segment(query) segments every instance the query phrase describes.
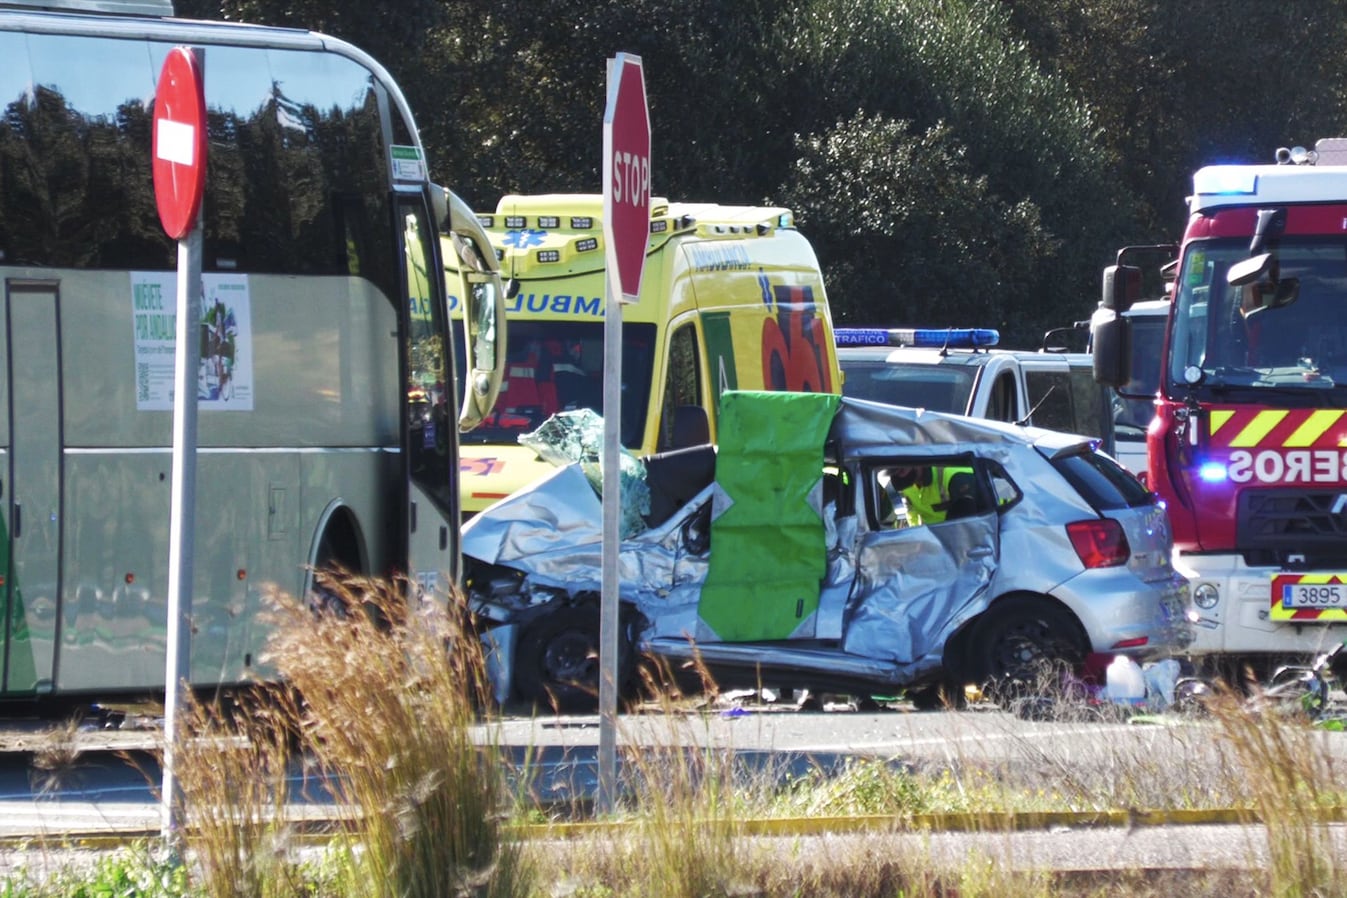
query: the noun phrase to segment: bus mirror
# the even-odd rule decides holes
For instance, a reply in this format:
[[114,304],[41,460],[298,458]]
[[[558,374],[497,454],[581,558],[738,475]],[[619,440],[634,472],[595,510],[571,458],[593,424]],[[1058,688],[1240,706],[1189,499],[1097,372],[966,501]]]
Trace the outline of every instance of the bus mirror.
[[452,193],[446,188],[436,184],[431,184],[430,192],[431,196],[432,211],[438,229],[441,233],[449,231],[449,219],[450,213],[448,196]]
[[1100,305],[1103,309],[1111,310],[1119,314],[1125,312],[1140,299],[1142,275],[1141,269],[1137,266],[1125,265],[1115,265],[1104,268],[1102,295]]
[[446,217],[447,225],[446,230],[454,243],[459,264],[476,272],[497,271],[496,257],[486,234],[472,209],[452,191],[445,190],[447,208]]
[[1096,382],[1120,390],[1131,380],[1131,320],[1108,309],[1098,309],[1091,320],[1091,345],[1094,378]]
[[459,418],[459,432],[467,432],[479,425],[493,411],[503,380],[505,365],[505,341],[506,321],[503,291],[498,273],[486,274],[465,272],[462,276],[465,305],[463,316],[466,382],[463,386],[463,402]]
[[462,298],[466,381],[463,385],[463,400],[458,424],[460,432],[467,432],[479,425],[493,410],[504,378],[506,334],[505,293],[499,273],[495,253],[476,215],[464,201],[451,191],[446,191],[448,235],[455,254]]

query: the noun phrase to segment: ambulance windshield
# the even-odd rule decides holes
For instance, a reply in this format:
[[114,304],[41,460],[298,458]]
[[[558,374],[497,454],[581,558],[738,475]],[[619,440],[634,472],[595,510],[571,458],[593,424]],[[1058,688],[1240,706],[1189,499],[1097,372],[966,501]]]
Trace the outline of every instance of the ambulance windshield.
[[[604,327],[602,322],[537,322],[512,320],[509,324],[506,371],[494,412],[477,428],[459,437],[464,444],[514,444],[520,435],[532,431],[555,412],[588,408],[603,414],[603,349]],[[623,326],[621,443],[628,448],[640,446],[649,399],[656,333],[654,324],[627,324]],[[463,356],[460,344],[456,357],[460,366]],[[461,334],[456,330],[456,343],[461,343]]]

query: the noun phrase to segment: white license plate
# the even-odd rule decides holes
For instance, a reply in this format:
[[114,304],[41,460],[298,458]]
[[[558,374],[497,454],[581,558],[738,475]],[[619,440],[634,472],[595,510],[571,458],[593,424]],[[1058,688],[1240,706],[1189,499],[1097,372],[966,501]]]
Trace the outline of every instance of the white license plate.
[[1339,583],[1292,583],[1290,584],[1281,584],[1281,597],[1284,608],[1347,608],[1347,584]]

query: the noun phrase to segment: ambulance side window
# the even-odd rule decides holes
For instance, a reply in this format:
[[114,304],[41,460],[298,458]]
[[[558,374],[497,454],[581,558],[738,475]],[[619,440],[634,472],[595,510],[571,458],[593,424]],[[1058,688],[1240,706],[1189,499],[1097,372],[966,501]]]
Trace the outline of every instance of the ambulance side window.
[[679,446],[680,440],[675,425],[678,418],[676,411],[681,406],[701,406],[703,393],[697,332],[694,324],[690,322],[680,327],[672,333],[669,344],[666,375],[661,407],[657,451],[665,451]]

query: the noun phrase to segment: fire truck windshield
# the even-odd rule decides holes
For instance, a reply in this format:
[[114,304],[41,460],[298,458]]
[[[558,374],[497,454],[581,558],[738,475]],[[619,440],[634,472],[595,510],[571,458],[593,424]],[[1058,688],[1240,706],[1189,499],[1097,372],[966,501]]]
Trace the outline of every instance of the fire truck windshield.
[[1228,283],[1227,275],[1232,265],[1248,258],[1248,239],[1196,241],[1187,248],[1178,280],[1172,349],[1166,376],[1171,391],[1183,392],[1193,377],[1184,373],[1193,367],[1202,371],[1195,388],[1270,390],[1284,395],[1289,390],[1320,393],[1347,384],[1347,241],[1283,238],[1272,250],[1275,260],[1267,275],[1252,283],[1236,286]]

